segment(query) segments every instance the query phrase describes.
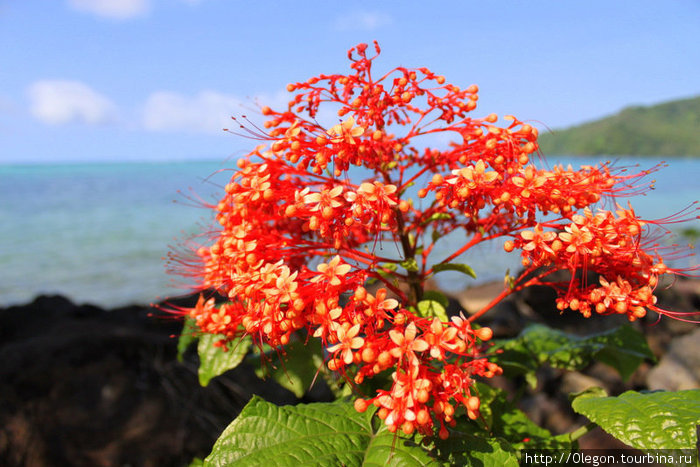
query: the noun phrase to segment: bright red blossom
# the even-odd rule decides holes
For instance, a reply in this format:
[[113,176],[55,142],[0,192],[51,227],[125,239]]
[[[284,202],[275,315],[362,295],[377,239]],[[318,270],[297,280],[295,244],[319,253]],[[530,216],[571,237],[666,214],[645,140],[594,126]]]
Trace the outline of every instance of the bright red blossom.
[[[639,220],[631,209],[611,213],[596,206],[604,198],[639,191],[639,182],[646,173],[631,175],[608,166],[537,168],[531,159],[537,151],[537,129],[510,116],[506,127],[496,127],[497,116],[470,118],[478,99],[476,85],[461,89],[427,69],[398,68],[376,77],[364,43],[350,50],[351,73],[324,75],[287,86],[293,97],[284,111],[262,108],[267,120],[256,137],[266,142],[240,160],[222,199],[213,207],[218,226],[198,249],[200,288],[217,291],[229,299],[222,306],[203,298],[188,312],[202,332],[220,334],[230,341],[249,334],[258,345],[285,346],[296,331],[321,339],[329,356],[326,366],[357,384],[386,370],[391,370],[392,386],[355,402],[359,411],[373,403],[390,431],[433,433],[445,437],[454,421],[455,404],[463,404],[470,419],[479,417],[479,399],[472,386],[474,378],[497,376],[502,370],[482,356],[483,343],[493,336],[488,328],[473,329],[470,323],[493,306],[494,302],[468,318],[460,315],[447,322],[418,312],[424,284],[437,261],[447,263],[480,242],[506,237],[505,250],[520,250],[525,271],[506,287],[498,299],[530,285],[552,285],[558,290],[558,307],[575,309],[585,315],[620,313],[637,320],[649,309],[659,311],[653,292],[660,275],[673,274],[643,235],[650,224]],[[430,254],[440,237],[456,230],[464,233],[466,242],[448,258],[433,258]],[[599,284],[549,282],[547,278],[557,270],[597,272]],[[420,136],[442,133],[452,136],[453,143],[443,150],[421,147]],[[320,107],[328,105],[338,108],[338,122],[327,128],[317,122]],[[371,294],[365,287],[370,280],[383,286]],[[378,255],[389,250],[400,252],[399,258]],[[412,185],[418,186],[418,199],[410,199]],[[359,171],[369,176],[357,181]]]

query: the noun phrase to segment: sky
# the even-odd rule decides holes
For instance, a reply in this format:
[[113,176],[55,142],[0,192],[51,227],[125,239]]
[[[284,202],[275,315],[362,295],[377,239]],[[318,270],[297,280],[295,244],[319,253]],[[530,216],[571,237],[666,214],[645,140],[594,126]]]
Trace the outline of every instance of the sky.
[[374,66],[387,71],[395,66],[427,67],[461,88],[478,83],[481,96],[473,117],[511,114],[544,130],[562,128],[610,115],[629,105],[647,105],[700,94],[700,1],[694,0],[661,2],[657,0],[521,1],[440,1],[431,6],[424,0],[345,1],[139,0],[0,0],[0,163],[49,163],[95,161],[144,161],[219,160],[242,155],[254,147],[254,142],[222,131],[231,125],[231,115],[254,115],[262,104],[281,110],[288,99],[285,85],[323,73],[349,72],[348,48],[377,40],[383,51]]

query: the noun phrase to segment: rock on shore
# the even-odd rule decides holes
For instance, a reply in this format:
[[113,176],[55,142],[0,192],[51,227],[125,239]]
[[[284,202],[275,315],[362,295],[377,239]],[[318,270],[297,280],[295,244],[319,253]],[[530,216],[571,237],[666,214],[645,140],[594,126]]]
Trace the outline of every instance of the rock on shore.
[[176,340],[172,337],[180,332],[182,323],[172,318],[148,316],[155,311],[150,307],[132,306],[107,311],[90,305],[77,306],[61,296],[41,296],[30,304],[0,309],[0,466],[186,466],[195,456],[206,456],[222,430],[240,411],[254,393],[281,404],[298,402],[294,395],[270,381],[259,381],[251,368],[244,365],[212,381],[205,389],[198,385],[196,355],[190,353],[182,364],[176,360]]
[[[301,402],[294,395],[270,380],[262,381],[245,364],[213,380],[205,389],[198,385],[196,353],[190,350],[181,364],[176,358],[176,336],[181,330],[181,321],[145,306],[134,306],[105,310],[91,305],[76,305],[61,296],[43,296],[28,304],[0,309],[0,466],[185,466],[195,457],[205,457],[222,430],[240,411],[254,393],[281,405]],[[699,387],[700,363],[693,349],[700,345],[699,326],[666,319],[654,325],[652,319],[638,324],[661,363],[654,368],[647,362],[626,384],[611,368],[597,363],[579,374],[543,368],[538,389],[525,393],[521,407],[537,422],[555,432],[569,431],[584,422],[570,410],[567,394],[598,384],[614,394],[626,389]],[[553,308],[552,292],[545,289],[515,295],[484,316],[486,323],[494,328],[497,337],[514,337],[527,322],[540,322],[571,332],[598,332],[601,325],[613,325],[614,319],[584,319],[572,313],[561,316]],[[683,281],[675,292],[662,293],[661,301],[676,311],[692,311],[700,308],[698,281]],[[488,302],[502,290],[501,284],[487,284],[452,298],[451,309],[473,311]],[[615,446],[614,441],[598,430],[580,440],[583,447]],[[304,402],[328,399],[329,395],[322,392],[304,398]],[[515,392],[514,381],[497,380],[493,383]],[[193,304],[194,296],[180,299],[179,305]],[[687,376],[682,382],[674,382],[669,374]]]

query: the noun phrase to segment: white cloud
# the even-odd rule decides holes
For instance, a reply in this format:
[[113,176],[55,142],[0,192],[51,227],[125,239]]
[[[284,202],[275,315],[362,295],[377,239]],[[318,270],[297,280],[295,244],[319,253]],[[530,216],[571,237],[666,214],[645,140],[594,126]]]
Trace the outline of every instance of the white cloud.
[[231,116],[240,115],[255,108],[255,105],[246,105],[237,97],[212,91],[203,91],[194,96],[188,96],[176,93],[160,91],[150,95],[145,104],[143,112],[143,125],[147,130],[158,131],[183,131],[203,133],[214,133],[221,132],[223,128],[232,128],[236,125],[231,121]]
[[[111,19],[124,20],[147,15],[151,10],[153,6],[153,0],[67,0],[68,5],[75,10]],[[195,6],[200,4],[205,0],[180,0],[180,2],[188,5]]]
[[116,107],[109,99],[95,91],[85,84],[77,81],[59,80],[44,80],[33,83],[28,89],[28,94],[30,101],[30,111],[34,117],[46,123],[57,125],[78,122],[89,124],[100,124],[112,122],[116,115]]
[[68,5],[76,10],[97,15],[98,16],[116,19],[127,19],[144,15],[148,13],[151,7],[151,0],[68,0]]
[[358,30],[373,31],[385,26],[392,24],[393,20],[389,15],[374,11],[360,11],[341,16],[336,18],[335,27],[337,30],[344,31]]

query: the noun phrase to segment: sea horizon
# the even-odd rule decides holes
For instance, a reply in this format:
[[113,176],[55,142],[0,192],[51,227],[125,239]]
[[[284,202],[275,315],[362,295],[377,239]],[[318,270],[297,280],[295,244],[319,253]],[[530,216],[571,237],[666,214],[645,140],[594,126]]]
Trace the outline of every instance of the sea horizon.
[[[202,163],[225,163],[237,160],[239,156],[220,157],[216,156],[193,156],[192,157],[165,159],[118,159],[114,158],[102,159],[73,159],[51,160],[34,159],[28,160],[0,160],[0,167],[15,166],[51,166],[84,165],[143,164],[147,165],[152,164]],[[636,155],[632,154],[626,155],[614,155],[610,154],[598,155],[554,154],[542,154],[541,156],[544,160],[565,158],[566,159],[596,159],[603,161],[621,159],[627,160],[635,159],[641,162],[652,160],[700,160],[699,156],[685,155]]]

